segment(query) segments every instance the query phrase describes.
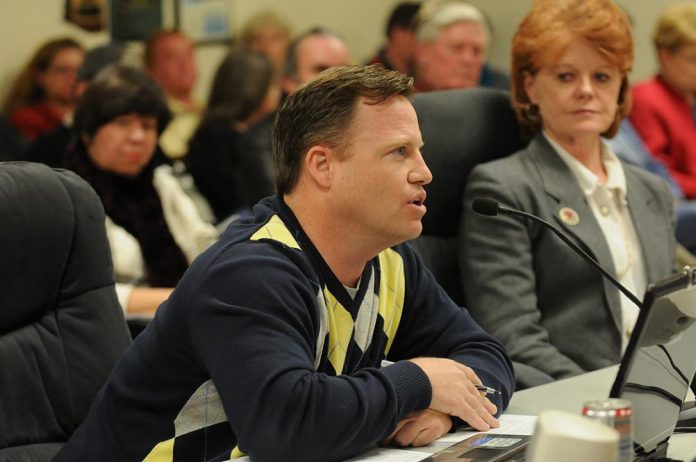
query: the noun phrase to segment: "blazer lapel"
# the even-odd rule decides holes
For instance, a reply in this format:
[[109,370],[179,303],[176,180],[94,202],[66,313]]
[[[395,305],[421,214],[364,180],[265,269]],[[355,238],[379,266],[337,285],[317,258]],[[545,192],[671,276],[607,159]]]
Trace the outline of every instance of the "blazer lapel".
[[[574,175],[544,137],[540,133],[529,145],[531,156],[542,180],[542,186],[554,204],[553,215],[554,224],[572,238],[606,270],[613,274],[615,271],[612,257],[606,241],[583,192]],[[611,283],[603,279],[604,292],[616,330],[621,331],[622,318],[620,306],[620,297],[618,292]]]
[[[651,194],[639,180],[631,173],[629,169],[624,168],[626,173],[627,189],[627,199],[629,206],[629,211],[637,233],[641,245],[641,249],[646,270],[648,283],[654,282],[662,277],[658,272],[658,264],[650,265],[646,262],[658,262],[664,255],[656,255],[656,252],[660,252],[659,246],[649,245],[652,243],[657,243],[664,239],[660,228],[654,224],[664,219],[664,218],[652,212],[655,208],[649,205],[654,199]],[[640,213],[634,213],[634,210],[640,210]],[[635,294],[640,297],[643,294]]]

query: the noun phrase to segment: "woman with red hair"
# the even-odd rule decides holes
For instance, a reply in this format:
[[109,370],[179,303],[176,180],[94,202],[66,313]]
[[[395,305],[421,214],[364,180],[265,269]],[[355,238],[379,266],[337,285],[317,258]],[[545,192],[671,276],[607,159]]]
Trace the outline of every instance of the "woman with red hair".
[[[630,108],[628,76],[633,60],[633,46],[629,23],[624,12],[610,0],[537,0],[518,28],[513,41],[512,72],[512,101],[522,130],[532,139],[526,148],[506,158],[481,165],[474,169],[467,183],[465,202],[469,205],[475,197],[490,197],[503,204],[532,213],[563,229],[564,233],[640,298],[648,282],[663,279],[674,272],[675,246],[672,197],[667,184],[653,175],[621,162],[601,139],[613,136]],[[514,361],[519,388],[532,386],[618,363],[637,318],[638,307],[603,278],[601,274],[546,229],[532,222],[505,215],[492,220],[467,211],[461,225],[463,288],[467,306],[483,327],[502,341]]]

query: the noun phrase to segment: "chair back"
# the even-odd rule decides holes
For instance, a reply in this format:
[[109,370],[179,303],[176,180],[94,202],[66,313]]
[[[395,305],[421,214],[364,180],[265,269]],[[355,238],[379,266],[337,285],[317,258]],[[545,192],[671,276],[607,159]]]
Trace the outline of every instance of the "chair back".
[[0,461],[50,461],[84,419],[93,399],[130,342],[130,336],[115,292],[111,256],[105,230],[105,218],[101,202],[89,185],[72,172],[52,169],[44,165],[24,162],[2,162],[0,166]]
[[524,146],[507,91],[486,88],[473,88],[417,93],[414,102],[424,143],[423,156],[433,175],[433,181],[426,188],[427,194],[426,205],[428,210],[423,220],[423,235],[411,243],[442,286],[457,303],[462,303],[457,245],[457,235],[462,214],[463,194],[469,173],[478,164],[506,156],[520,149]]

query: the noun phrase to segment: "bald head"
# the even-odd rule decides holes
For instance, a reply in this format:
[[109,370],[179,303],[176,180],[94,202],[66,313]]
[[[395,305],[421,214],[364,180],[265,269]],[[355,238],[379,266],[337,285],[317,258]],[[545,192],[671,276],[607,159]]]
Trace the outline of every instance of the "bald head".
[[198,77],[198,69],[193,44],[188,37],[177,31],[164,30],[156,33],[147,41],[145,53],[145,64],[147,72],[164,90],[168,96],[184,101],[188,100],[191,96],[192,91]]
[[350,64],[350,58],[346,44],[342,39],[330,33],[321,32],[307,34],[299,38],[293,44],[288,55],[289,60],[283,80],[283,87],[286,93],[291,93],[302,86],[322,71],[335,66]]

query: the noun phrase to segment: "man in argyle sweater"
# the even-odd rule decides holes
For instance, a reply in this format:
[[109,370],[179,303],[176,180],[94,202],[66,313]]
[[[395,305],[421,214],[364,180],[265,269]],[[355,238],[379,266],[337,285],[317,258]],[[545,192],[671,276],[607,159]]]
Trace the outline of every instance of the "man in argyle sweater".
[[[278,194],[255,205],[252,218],[233,223],[217,243],[196,260],[148,327],[133,343],[97,397],[86,420],[58,456],[56,462],[77,460],[124,461],[221,461],[247,453],[253,461],[334,461],[353,456],[379,442],[415,446],[428,444],[463,421],[482,431],[498,425],[495,416],[507,406],[515,384],[511,363],[502,346],[450,300],[405,241],[418,237],[425,208],[424,186],[433,179],[419,151],[423,143],[411,101],[412,79],[379,66],[350,66],[330,69],[287,98],[278,114],[273,137]],[[487,397],[474,387],[480,383],[500,390],[502,394]]]

